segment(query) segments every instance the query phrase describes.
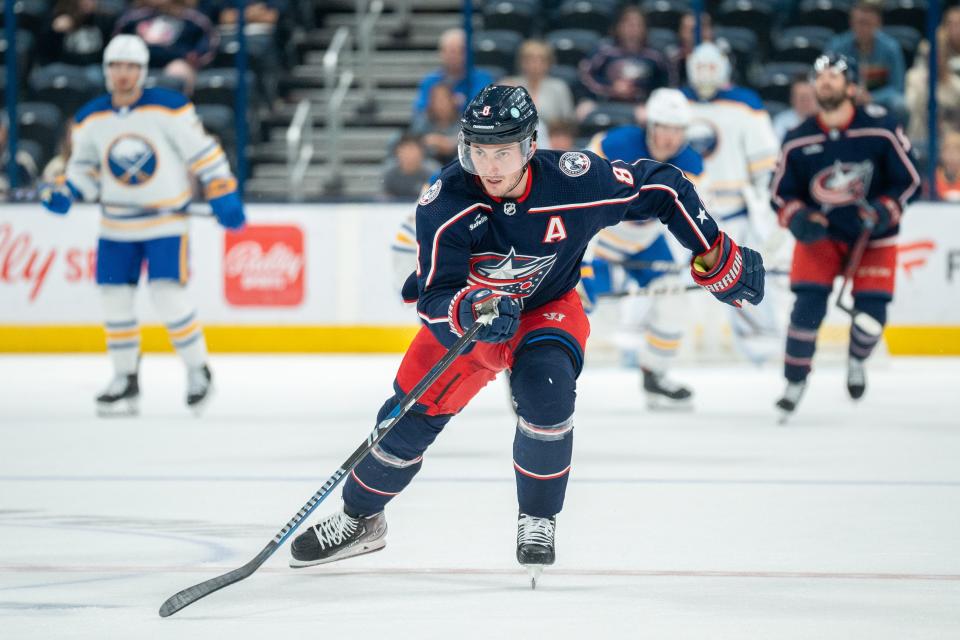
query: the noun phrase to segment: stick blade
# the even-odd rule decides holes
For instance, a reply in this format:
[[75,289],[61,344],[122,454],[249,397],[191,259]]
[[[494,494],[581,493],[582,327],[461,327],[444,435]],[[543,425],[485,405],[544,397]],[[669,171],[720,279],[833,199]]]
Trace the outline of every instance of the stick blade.
[[211,594],[220,589],[238,582],[252,575],[266,560],[278,546],[275,542],[271,542],[254,558],[246,564],[229,572],[184,589],[167,599],[159,609],[159,615],[164,618],[172,615],[193,603]]

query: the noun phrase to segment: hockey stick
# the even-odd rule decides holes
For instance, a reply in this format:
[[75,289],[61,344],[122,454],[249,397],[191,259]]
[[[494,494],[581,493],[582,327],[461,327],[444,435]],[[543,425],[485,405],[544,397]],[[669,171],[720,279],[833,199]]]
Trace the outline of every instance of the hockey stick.
[[[702,289],[701,285],[691,284],[659,288],[648,286],[643,287],[633,290],[629,290],[613,292],[607,292],[598,294],[598,298],[622,298],[634,296],[649,296],[654,297],[668,295],[682,294]],[[778,269],[765,270],[765,276],[789,276],[789,271]]]
[[177,214],[192,217],[209,218],[213,217],[212,207],[207,203],[190,203],[185,210],[180,210],[169,208],[162,208],[144,207],[140,205],[132,203],[121,203],[100,201],[94,204],[99,204],[103,207],[110,207],[132,209],[144,212]]
[[883,325],[873,317],[861,311],[854,309],[852,304],[848,306],[844,304],[845,293],[859,267],[864,253],[874,227],[872,220],[866,219],[864,223],[864,227],[850,252],[844,274],[844,278],[835,305],[850,316],[853,324],[862,332],[872,338],[879,338],[883,332]]
[[497,315],[496,298],[481,306],[481,315],[473,325],[452,345],[446,353],[382,421],[376,425],[367,438],[254,558],[239,568],[185,589],[168,598],[159,609],[159,616],[167,617],[220,589],[240,581],[250,576],[267,560],[346,476],[405,415],[418,400],[465,350],[482,327],[491,323]]

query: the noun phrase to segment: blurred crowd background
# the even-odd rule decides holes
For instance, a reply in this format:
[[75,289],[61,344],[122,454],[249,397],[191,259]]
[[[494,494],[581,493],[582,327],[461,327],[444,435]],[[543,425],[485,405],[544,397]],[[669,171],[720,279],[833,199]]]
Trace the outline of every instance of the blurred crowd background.
[[102,50],[113,34],[134,33],[146,40],[151,54],[149,84],[175,88],[191,97],[207,129],[219,138],[243,176],[246,200],[413,199],[438,167],[456,157],[457,120],[466,100],[492,81],[523,85],[530,90],[542,116],[541,146],[559,149],[583,148],[596,133],[615,126],[644,122],[644,101],[656,87],[686,85],[685,60],[699,40],[716,42],[731,60],[734,83],[757,91],[780,136],[818,108],[807,78],[811,62],[823,51],[841,52],[859,61],[861,83],[858,102],[881,104],[897,116],[934,180],[925,185],[925,195],[960,201],[960,6],[944,2],[936,32],[936,96],[938,111],[934,157],[928,150],[929,50],[926,0],[705,0],[699,22],[692,5],[684,0],[473,0],[257,0],[15,0],[16,30],[3,26],[0,51],[15,47],[15,74],[8,65],[0,79],[0,90],[16,87],[16,156],[11,164],[9,100],[0,120],[0,153],[3,163],[0,197],[10,200],[34,199],[37,185],[61,173],[69,150],[69,120],[80,105],[103,91]]

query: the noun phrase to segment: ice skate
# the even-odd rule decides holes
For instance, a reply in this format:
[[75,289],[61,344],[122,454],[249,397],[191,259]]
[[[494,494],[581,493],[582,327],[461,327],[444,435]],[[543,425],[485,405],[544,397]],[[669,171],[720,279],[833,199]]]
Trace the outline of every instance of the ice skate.
[[531,582],[531,588],[535,589],[544,566],[551,565],[555,562],[555,548],[554,543],[556,522],[555,517],[545,518],[531,516],[521,513],[518,518],[517,549],[517,559],[520,564],[527,568]]
[[850,397],[854,400],[858,400],[864,395],[866,387],[865,368],[865,364],[864,360],[851,357],[848,362],[847,383],[847,387]]
[[652,410],[687,410],[692,409],[692,399],[693,395],[691,390],[668,379],[666,374],[656,372],[645,368],[641,370],[643,378],[642,382],[647,402],[647,407]]
[[332,562],[377,551],[385,547],[385,536],[388,531],[384,512],[370,516],[351,517],[342,510],[325,518],[297,537],[291,545],[292,558],[289,563],[292,568],[300,568]]
[[212,375],[207,365],[188,369],[187,378],[187,390],[186,405],[196,414],[200,414],[212,396],[213,391],[212,380]]
[[97,412],[98,416],[134,416],[139,414],[139,393],[138,374],[116,374],[106,389],[96,397]]
[[796,408],[806,388],[806,380],[796,382],[788,382],[783,397],[777,401],[776,406],[780,413],[779,424],[785,424]]

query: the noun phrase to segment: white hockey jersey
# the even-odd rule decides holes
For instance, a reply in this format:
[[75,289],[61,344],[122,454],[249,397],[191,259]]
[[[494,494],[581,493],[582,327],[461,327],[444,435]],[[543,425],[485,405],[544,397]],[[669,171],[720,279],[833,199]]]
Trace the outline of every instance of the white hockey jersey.
[[698,186],[712,214],[721,221],[748,213],[765,214],[758,223],[767,223],[771,213],[767,202],[770,178],[775,167],[779,149],[779,144],[769,116],[756,93],[748,89],[735,87],[722,90],[709,100],[700,100],[690,86],[682,90],[690,101],[693,112],[693,120],[688,130],[688,139],[691,145],[703,157],[706,180]]
[[100,96],[87,104],[77,112],[72,132],[72,152],[66,170],[66,181],[88,201],[102,202],[101,236],[110,240],[135,241],[185,234],[188,230],[188,217],[182,213],[193,197],[192,174],[202,182],[207,200],[236,190],[237,184],[223,150],[215,140],[205,132],[192,104],[181,94],[161,88],[144,89],[139,101],[127,108],[114,109],[109,95]]

